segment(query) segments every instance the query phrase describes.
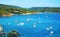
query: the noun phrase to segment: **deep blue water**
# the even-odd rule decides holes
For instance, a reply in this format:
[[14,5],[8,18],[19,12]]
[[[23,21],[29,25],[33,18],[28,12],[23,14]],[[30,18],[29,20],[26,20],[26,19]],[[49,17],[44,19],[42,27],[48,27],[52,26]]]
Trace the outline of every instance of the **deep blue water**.
[[[22,34],[23,35],[18,37],[60,37],[60,14],[58,13],[55,14],[53,13],[48,14],[50,13],[45,13],[43,14],[39,14],[25,15],[14,15],[10,17],[0,17],[0,25],[1,23],[3,27],[5,32],[8,33],[13,30],[16,30],[18,32]],[[23,23],[22,25],[20,24]]]

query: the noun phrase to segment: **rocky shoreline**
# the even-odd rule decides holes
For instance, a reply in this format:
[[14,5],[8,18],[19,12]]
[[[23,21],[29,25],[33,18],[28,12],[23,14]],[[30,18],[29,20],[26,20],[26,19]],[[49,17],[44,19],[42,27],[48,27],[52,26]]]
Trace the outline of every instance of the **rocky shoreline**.
[[10,13],[8,14],[3,14],[0,16],[12,16],[14,14]]

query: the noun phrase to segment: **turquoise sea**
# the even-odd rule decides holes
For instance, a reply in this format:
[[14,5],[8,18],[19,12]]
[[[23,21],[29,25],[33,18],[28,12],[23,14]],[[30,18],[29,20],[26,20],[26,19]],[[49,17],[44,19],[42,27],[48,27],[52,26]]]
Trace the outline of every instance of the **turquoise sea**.
[[15,30],[19,33],[23,35],[18,37],[60,37],[60,13],[40,13],[42,14],[38,14],[24,15],[14,15],[10,17],[0,17],[0,23],[3,27],[5,32],[8,33],[13,30]]

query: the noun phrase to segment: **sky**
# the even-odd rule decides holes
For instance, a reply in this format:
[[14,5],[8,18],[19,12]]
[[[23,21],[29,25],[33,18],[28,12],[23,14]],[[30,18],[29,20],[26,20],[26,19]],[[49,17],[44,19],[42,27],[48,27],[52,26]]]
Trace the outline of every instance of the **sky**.
[[0,0],[0,4],[13,5],[14,5],[25,8],[36,7],[60,7],[60,3],[59,5],[60,1],[60,0]]

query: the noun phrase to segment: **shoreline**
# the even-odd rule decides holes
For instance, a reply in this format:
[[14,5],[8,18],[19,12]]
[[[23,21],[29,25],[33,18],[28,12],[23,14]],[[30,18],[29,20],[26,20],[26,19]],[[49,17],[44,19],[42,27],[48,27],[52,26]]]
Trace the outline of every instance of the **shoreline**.
[[[10,13],[6,15],[7,14],[3,14],[0,16],[8,16],[9,17],[15,15],[27,15],[38,14],[42,14],[42,12],[37,12],[35,13],[29,13],[17,14]],[[46,14],[45,11],[44,14]],[[50,14],[50,13],[51,12],[47,13]],[[52,13],[55,14],[57,13]]]
[[19,15],[26,15],[37,14],[41,14],[37,12],[38,13],[29,13],[17,14],[10,13],[8,14],[3,14],[0,16],[8,16]]

